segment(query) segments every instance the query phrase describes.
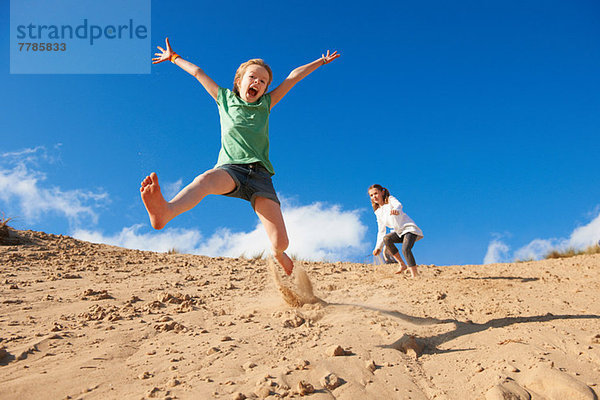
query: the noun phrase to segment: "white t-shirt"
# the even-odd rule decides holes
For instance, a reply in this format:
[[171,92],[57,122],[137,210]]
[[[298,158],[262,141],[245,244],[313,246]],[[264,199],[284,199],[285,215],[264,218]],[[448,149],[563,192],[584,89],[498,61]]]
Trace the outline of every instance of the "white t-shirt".
[[[421,230],[408,215],[403,212],[401,203],[394,197],[390,195],[387,203],[380,207],[374,212],[377,218],[378,228],[377,242],[374,250],[381,250],[383,247],[383,238],[386,234],[386,226],[392,229],[400,236],[409,232],[417,235],[417,240],[423,239],[423,233]],[[392,215],[389,213],[393,210],[398,210],[398,215]]]

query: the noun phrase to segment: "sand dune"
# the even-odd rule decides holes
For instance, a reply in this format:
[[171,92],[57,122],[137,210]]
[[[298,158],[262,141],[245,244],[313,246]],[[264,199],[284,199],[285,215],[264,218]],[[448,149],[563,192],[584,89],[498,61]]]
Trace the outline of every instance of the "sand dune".
[[271,272],[268,260],[234,259],[134,251],[31,231],[11,231],[12,238],[0,250],[0,399],[212,399],[278,398],[357,399],[596,399],[600,378],[600,256],[580,256],[568,259],[507,264],[456,266],[422,266],[419,280],[395,275],[393,267],[346,263],[297,262],[298,270],[292,278]]

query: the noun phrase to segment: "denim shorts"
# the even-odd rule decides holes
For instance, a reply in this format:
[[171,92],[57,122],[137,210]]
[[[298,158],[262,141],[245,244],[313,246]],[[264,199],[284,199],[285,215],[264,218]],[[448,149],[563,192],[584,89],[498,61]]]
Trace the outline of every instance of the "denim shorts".
[[236,188],[231,192],[224,194],[226,196],[240,198],[251,202],[254,209],[256,197],[264,197],[272,200],[279,204],[281,204],[277,196],[272,182],[271,175],[265,167],[259,162],[248,164],[227,164],[216,167],[225,171],[230,175],[236,184]]

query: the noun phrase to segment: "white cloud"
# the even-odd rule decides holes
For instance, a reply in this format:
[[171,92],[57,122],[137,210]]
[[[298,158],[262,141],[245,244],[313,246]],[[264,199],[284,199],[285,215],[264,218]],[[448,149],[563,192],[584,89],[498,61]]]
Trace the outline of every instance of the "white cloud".
[[74,230],[73,237],[78,239],[96,243],[103,243],[133,249],[157,251],[158,252],[166,252],[174,248],[183,253],[197,253],[197,250],[200,245],[202,236],[199,231],[173,228],[158,232],[140,233],[145,225],[139,224],[133,226],[123,228],[120,232],[110,236],[106,236],[98,232],[81,229]]
[[485,264],[505,262],[507,261],[507,256],[509,249],[509,247],[499,239],[495,239],[490,242],[483,262]]
[[[244,255],[250,257],[263,253],[269,255],[271,246],[264,229],[258,218],[254,229],[247,232],[236,232],[227,228],[221,228],[207,238],[199,230],[167,228],[161,231],[151,231],[148,224],[130,226],[113,235],[105,235],[99,231],[79,229],[85,222],[98,223],[98,209],[108,202],[108,194],[81,190],[65,190],[49,184],[40,164],[54,162],[53,155],[48,153],[44,146],[13,152],[0,153],[0,204],[8,214],[17,212],[31,223],[52,212],[69,219],[74,238],[132,248],[165,252],[174,248],[185,253],[236,257]],[[303,259],[318,260],[344,260],[363,254],[367,246],[363,241],[367,228],[362,224],[358,210],[345,211],[338,205],[330,206],[319,202],[305,206],[297,206],[284,199],[282,209],[290,242],[287,253]],[[182,179],[175,182],[163,184],[164,193],[168,197],[174,196],[182,187]]]
[[551,251],[558,248],[562,247],[560,244],[560,239],[535,239],[528,244],[518,249],[514,254],[514,260],[537,260],[543,258]]
[[31,149],[26,149],[21,151],[0,154],[0,201],[6,204],[5,212],[25,214],[20,215],[30,222],[36,221],[48,213],[55,213],[65,216],[73,226],[90,219],[95,224],[98,220],[98,215],[95,210],[99,206],[108,201],[108,195],[104,193],[97,193],[81,190],[64,190],[55,186],[45,185],[46,175],[40,171],[37,165],[40,161],[52,162],[44,147],[38,147]]
[[[366,227],[360,222],[359,211],[344,211],[338,206],[327,206],[322,203],[316,203],[306,206],[293,206],[285,203],[282,208],[290,242],[287,253],[303,259],[314,260],[343,260],[363,253],[367,245],[362,240],[366,232]],[[137,225],[126,228],[112,236],[105,236],[100,233],[83,230],[76,231],[73,236],[79,239],[131,248],[164,252],[174,248],[184,253],[234,257],[244,256],[251,257],[264,252],[265,256],[270,253],[270,243],[261,222],[257,222],[255,228],[248,232],[237,232],[224,228],[217,230],[212,236],[205,238],[198,230],[174,229],[168,228],[163,231],[142,233],[143,225]]]
[[600,243],[600,211],[597,216],[588,224],[577,228],[573,231],[569,239],[567,246],[578,248],[582,248],[596,244]]
[[598,215],[591,221],[588,224],[575,228],[568,238],[559,238],[535,239],[526,245],[517,249],[510,257],[510,248],[497,237],[490,242],[484,260],[484,264],[499,262],[509,262],[513,260],[537,260],[543,258],[553,250],[564,251],[570,248],[578,250],[600,243],[600,211]]
[[359,210],[344,211],[337,205],[329,207],[322,203],[315,203],[307,206],[297,207],[286,206],[284,201],[283,213],[290,239],[289,254],[297,254],[300,258],[323,259],[348,259],[348,255],[354,255],[366,248],[367,244],[362,242],[367,229],[360,221]]
[[[290,243],[287,253],[303,259],[318,260],[334,260],[347,259],[364,251],[365,245],[362,241],[367,229],[361,222],[357,211],[343,211],[338,205],[328,206],[319,202],[305,206],[294,206],[283,200],[282,211]],[[253,231],[234,233],[226,229],[216,232],[201,248],[202,254],[237,257],[243,254],[250,257],[264,251],[268,254],[271,247],[267,236],[261,223],[258,221]]]

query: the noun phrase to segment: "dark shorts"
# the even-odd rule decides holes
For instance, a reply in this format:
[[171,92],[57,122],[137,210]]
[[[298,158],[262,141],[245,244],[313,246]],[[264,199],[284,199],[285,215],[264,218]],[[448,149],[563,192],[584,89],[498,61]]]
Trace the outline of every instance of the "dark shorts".
[[256,197],[264,197],[272,200],[279,204],[281,204],[275,192],[270,173],[260,162],[248,164],[227,164],[216,167],[216,169],[221,169],[227,172],[232,177],[237,187],[231,192],[224,194],[226,196],[240,198],[251,202],[254,209]]

